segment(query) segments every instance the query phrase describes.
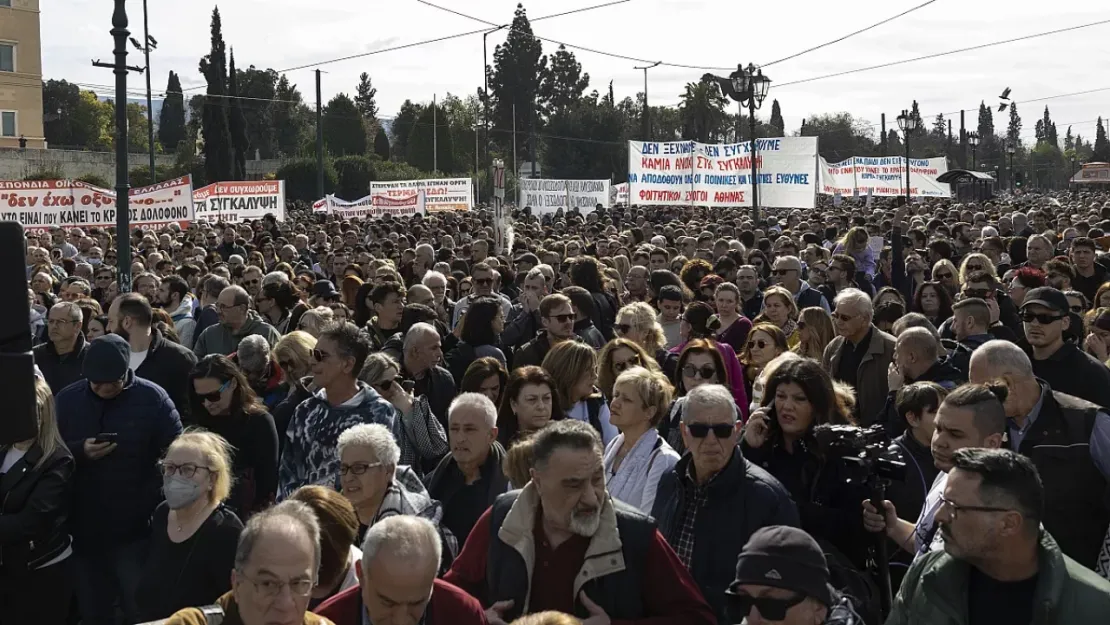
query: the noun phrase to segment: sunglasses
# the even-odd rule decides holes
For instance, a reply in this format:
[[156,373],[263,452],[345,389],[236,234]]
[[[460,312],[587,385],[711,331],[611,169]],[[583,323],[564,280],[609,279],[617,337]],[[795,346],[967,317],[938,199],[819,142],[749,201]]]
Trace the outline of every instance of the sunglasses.
[[474,283],[480,286],[485,286],[492,285],[494,279],[490,278],[485,278],[481,279],[474,279]]
[[806,595],[799,595],[786,599],[782,599],[767,597],[755,597],[743,594],[728,594],[728,611],[733,620],[741,620],[749,615],[753,606],[757,609],[763,620],[776,622],[785,620],[790,609],[804,601]]
[[794,269],[773,269],[772,272],[773,275],[785,275],[789,273],[798,270]]
[[704,365],[700,368],[692,365],[685,365],[682,370],[683,377],[696,378],[699,374],[702,379],[709,380],[714,379],[717,374],[717,370],[712,365]]
[[1054,315],[1046,313],[1034,313],[1027,311],[1023,311],[1020,316],[1023,322],[1028,323],[1035,321],[1039,324],[1043,325],[1047,325],[1065,318],[1067,315]]
[[1071,312],[1078,313],[1079,313],[1083,312],[1084,308],[1083,306],[1077,305],[1071,305],[1070,308]]
[[707,437],[711,430],[717,439],[728,439],[736,430],[734,424],[715,424],[691,423],[686,426],[690,434],[695,438],[702,439]]
[[316,362],[323,362],[332,355],[319,349],[312,349],[312,356]]
[[939,280],[945,280],[953,278],[953,273],[937,273],[933,276]]
[[574,320],[575,316],[573,313],[569,314],[551,315],[547,318],[553,319],[561,323],[569,322]]
[[747,346],[749,350],[757,348],[760,349],[765,349],[768,345],[767,341],[761,339],[757,340],[753,340],[748,342]]
[[968,265],[966,268],[969,272],[982,271],[985,269],[981,266],[977,265],[971,266],[973,265]]
[[384,396],[388,393],[396,379],[395,377],[387,380],[384,380],[376,384],[370,385],[381,394]]
[[222,393],[227,390],[232,380],[229,379],[221,385],[217,391],[200,395],[200,398],[204,401],[211,403],[217,403],[222,397]]
[[618,372],[622,372],[628,369],[642,364],[639,355],[636,355],[626,361],[620,362],[618,361],[613,363],[614,369]]

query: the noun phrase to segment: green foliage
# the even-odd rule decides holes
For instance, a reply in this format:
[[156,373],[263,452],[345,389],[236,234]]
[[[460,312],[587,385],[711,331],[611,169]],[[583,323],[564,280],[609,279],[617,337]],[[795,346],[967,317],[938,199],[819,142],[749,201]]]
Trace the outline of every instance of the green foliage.
[[775,137],[781,137],[785,136],[785,123],[781,113],[781,109],[778,100],[774,99],[772,103],[771,114],[769,125],[773,128]]
[[207,178],[213,181],[224,181],[233,179],[233,152],[231,132],[228,117],[226,47],[222,34],[222,24],[218,7],[213,10],[211,22],[211,45],[209,54],[202,58],[199,65],[199,71],[205,76],[207,83],[207,90],[203,105],[202,127]]
[[1020,149],[1021,145],[1021,139],[1022,121],[1017,109],[1016,102],[1011,102],[1009,109],[1009,120],[1007,130],[1006,138],[1008,142],[1012,143]]
[[95,186],[108,189],[112,188],[114,184],[105,178],[97,174],[92,173],[88,173],[74,179]]
[[370,185],[376,178],[376,173],[374,165],[369,158],[359,155],[349,155],[334,159],[334,167],[337,174],[337,182],[336,193],[339,197],[350,200],[357,199],[369,194]]
[[[137,103],[126,104],[128,124],[128,152],[149,152],[149,141],[147,111],[146,107]],[[114,104],[111,100],[105,103],[112,109],[114,114]],[[161,152],[161,147],[156,141],[155,152]],[[112,124],[113,133],[115,124]]]
[[1110,142],[1108,142],[1106,129],[1103,122],[1103,118],[1100,116],[1097,121],[1096,132],[1096,137],[1093,148],[1092,158],[1098,162],[1110,162]]
[[582,65],[578,63],[574,54],[566,50],[562,44],[551,58],[549,65],[541,80],[538,96],[540,102],[549,116],[565,111],[580,101],[589,85],[589,73],[582,73]]
[[160,113],[158,128],[158,140],[166,151],[177,150],[179,144],[186,139],[185,103],[179,76],[171,70],[168,80],[165,98]]
[[113,144],[114,114],[112,106],[99,100],[93,92],[80,90],[77,85],[61,80],[47,80],[43,86],[43,105],[44,135],[49,146],[56,149],[79,149],[103,151],[110,150]]
[[[422,110],[420,116],[412,130],[408,142],[407,162],[420,170],[428,172],[455,172],[453,143],[449,121],[442,107],[429,105]],[[433,130],[435,134],[436,141],[433,140]],[[436,150],[433,158],[433,146]]]
[[[820,115],[807,119],[801,132],[802,136],[819,136],[818,146],[820,155],[830,162],[838,162],[853,156],[865,156],[875,154],[877,149],[872,126],[862,119],[855,118],[847,112]],[[888,153],[895,155],[901,154],[901,145],[896,136],[893,140],[897,146],[888,145]]]
[[682,96],[679,108],[683,123],[683,139],[709,143],[722,137],[728,125],[726,113],[724,109],[726,102],[715,81],[702,80],[696,83],[688,83]]
[[433,174],[421,171],[405,162],[393,161],[382,161],[374,163],[378,181],[391,181],[425,179],[433,177]]
[[353,100],[343,92],[332,98],[324,108],[322,121],[324,144],[329,153],[336,156],[351,155],[364,155],[367,151],[367,142],[365,121],[357,109]]
[[28,181],[55,180],[64,179],[65,177],[60,167],[55,166],[37,169],[29,175],[23,178],[23,180]]
[[[317,164],[315,158],[302,158],[287,162],[275,172],[275,179],[286,181],[286,194],[288,199],[312,202],[320,199],[317,188]],[[329,160],[325,159],[324,168],[324,193],[334,193],[338,183],[338,176],[335,168]]]
[[228,90],[229,96],[229,104],[228,121],[233,153],[232,160],[232,176],[234,180],[242,180],[246,179],[245,162],[247,157],[248,143],[245,119],[239,95],[237,75],[235,66],[234,53],[232,52],[230,61]]
[[549,136],[545,140],[544,177],[560,179],[624,179],[627,175],[627,150],[623,142],[625,137],[620,110],[606,103],[598,103],[595,97],[586,97],[568,109],[554,114],[549,121],[546,131]]
[[283,75],[277,79],[274,88],[275,101],[270,104],[269,116],[272,121],[275,156],[290,156],[298,153],[299,146],[308,133],[313,113],[304,103],[296,85],[290,83],[287,77]]
[[374,141],[374,152],[381,160],[386,161],[390,160],[390,141],[383,127],[379,126]]
[[539,126],[539,116],[534,114],[540,90],[541,79],[547,72],[547,57],[543,55],[541,42],[534,37],[525,9],[518,3],[505,43],[494,48],[494,68],[487,68],[489,90],[491,126],[499,131],[491,135],[507,154],[512,154],[512,132],[515,112],[518,147],[521,154],[527,154],[527,142],[531,131]]
[[421,113],[423,106],[406,99],[394,120],[391,128],[393,135],[392,148],[395,161],[407,161],[408,147],[409,138]]
[[377,89],[373,87],[371,79],[367,73],[363,72],[360,76],[360,80],[354,100],[358,110],[365,120],[367,127],[372,127],[378,125],[378,108],[375,100]]

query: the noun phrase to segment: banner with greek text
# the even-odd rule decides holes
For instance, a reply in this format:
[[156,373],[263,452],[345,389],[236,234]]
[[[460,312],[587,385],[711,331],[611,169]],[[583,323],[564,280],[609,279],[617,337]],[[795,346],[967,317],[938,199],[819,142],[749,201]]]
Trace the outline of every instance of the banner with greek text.
[[627,206],[629,201],[629,183],[620,183],[622,184],[613,185],[611,192],[611,205],[619,204]]
[[212,222],[239,223],[245,220],[258,220],[267,214],[273,214],[278,221],[285,221],[285,181],[240,181],[238,182],[220,182],[197,189],[193,194],[196,219]]
[[[116,195],[114,191],[71,180],[48,180],[44,181],[0,181],[0,220],[17,221],[30,231],[57,227],[114,227],[116,222]],[[173,222],[186,226],[194,219],[191,176],[186,176],[149,186],[129,189],[130,224],[134,227],[160,226]]]
[[[646,142],[630,141],[629,182],[631,203],[642,205],[689,205],[719,207],[751,206],[752,160],[751,142],[728,144],[705,144],[694,142]],[[816,173],[817,137],[758,138],[756,159],[760,205],[772,208],[810,208],[814,206],[817,187]]]
[[372,182],[370,190],[371,196],[389,191],[408,191],[419,190],[423,192],[424,204],[427,211],[442,211],[446,210],[461,211],[470,211],[473,207],[472,178],[457,178],[455,179],[436,179],[386,182]]
[[419,189],[376,189],[372,194],[355,201],[345,201],[330,194],[313,204],[313,212],[336,215],[342,219],[367,218],[379,217],[388,214],[398,217],[426,213],[426,205],[423,191]]
[[610,206],[610,180],[567,180],[521,179],[518,181],[519,191],[518,207],[530,206],[534,215],[542,215],[556,212],[560,208],[567,210],[576,208],[583,214],[593,211],[598,204]]
[[[821,159],[819,167],[821,178],[821,193],[832,194],[839,190],[843,195],[845,187],[856,190],[861,195],[869,194],[876,197],[896,197],[906,195],[906,173],[904,157],[856,157],[831,165]],[[910,195],[914,197],[950,197],[950,185],[937,182],[938,177],[947,172],[947,159],[943,157],[924,159],[910,159]]]

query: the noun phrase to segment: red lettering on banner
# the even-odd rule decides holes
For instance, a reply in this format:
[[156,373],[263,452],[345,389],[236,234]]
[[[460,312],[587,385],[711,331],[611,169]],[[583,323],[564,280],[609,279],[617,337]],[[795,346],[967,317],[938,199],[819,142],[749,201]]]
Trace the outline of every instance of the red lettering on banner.
[[699,155],[697,158],[697,162],[696,169],[701,170],[714,170],[713,161],[704,157]]
[[663,171],[669,171],[671,168],[671,162],[669,158],[642,158],[641,168],[645,169]]
[[691,169],[693,165],[693,158],[689,156],[684,157],[677,157],[675,164],[675,169]]
[[744,196],[746,192],[740,191],[730,191],[728,192],[716,192],[714,196],[714,203],[743,203],[745,200]]

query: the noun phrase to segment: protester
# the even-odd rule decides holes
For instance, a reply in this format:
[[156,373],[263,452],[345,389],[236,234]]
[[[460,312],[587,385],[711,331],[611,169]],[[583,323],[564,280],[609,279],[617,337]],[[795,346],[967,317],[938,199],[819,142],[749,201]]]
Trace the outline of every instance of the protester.
[[166,340],[158,329],[153,327],[153,310],[149,302],[140,294],[126,293],[115,299],[108,311],[109,331],[122,337],[130,346],[130,368],[136,376],[154,383],[167,392],[183,419],[188,420],[191,412],[187,379],[198,358],[188,349],[172,341]]
[[313,354],[317,341],[312,335],[299,331],[293,331],[281,338],[272,350],[273,359],[283,371],[284,378],[289,385],[288,394],[274,407],[273,414],[279,440],[279,449],[284,449],[287,442],[288,425],[297,406],[312,395],[317,390],[312,381],[312,369],[315,362]]
[[320,562],[316,583],[312,591],[308,609],[314,611],[329,599],[350,588],[358,586],[357,567],[363,553],[355,546],[359,528],[358,518],[352,505],[343,495],[328,487],[313,485],[299,488],[290,496],[289,501],[301,501],[312,510],[320,526],[321,536]]
[[1064,341],[1064,334],[1073,324],[1068,301],[1062,292],[1050,287],[1040,287],[1029,290],[1021,306],[1021,317],[1024,324],[1025,336],[1031,348],[1033,369],[1035,375],[1049,384],[1055,391],[1068,394],[1104,407],[1110,407],[1110,367],[1083,352],[1076,344]]
[[563,419],[566,415],[555,389],[555,383],[550,374],[542,368],[533,366],[515,368],[511,375],[497,417],[498,441],[508,449],[518,440],[541,429],[550,422]]
[[219,316],[219,323],[206,329],[198,335],[194,349],[197,357],[202,358],[210,353],[229,355],[237,350],[239,341],[245,336],[255,334],[263,336],[272,347],[280,338],[278,332],[270,325],[262,320],[258,313],[250,309],[251,298],[241,286],[229,286],[221,291],[215,303]]
[[471,362],[462,377],[459,386],[460,393],[480,393],[486,396],[493,402],[495,406],[500,405],[508,382],[508,375],[503,362],[491,357],[483,357]]
[[610,422],[609,408],[595,385],[597,381],[597,361],[595,351],[585,344],[572,341],[566,341],[555,346],[544,359],[543,367],[550,375],[554,385],[553,390],[558,397],[560,406],[565,407],[566,417],[588,423],[597,430],[605,445],[617,435],[617,430]]
[[512,359],[513,368],[528,366],[540,366],[551,349],[559,343],[573,339],[575,335],[573,330],[575,317],[571,300],[566,296],[559,294],[552,294],[544,297],[539,304],[539,313],[543,331],[515,352]]
[[82,315],[80,308],[72,302],[61,302],[51,307],[46,320],[49,340],[33,348],[35,364],[39,367],[45,380],[55,395],[69,385],[81,379],[83,364],[88,345],[81,331]]
[[871,298],[857,289],[846,289],[838,295],[834,320],[838,335],[826,348],[822,361],[825,370],[833,379],[846,383],[856,389],[856,418],[865,425],[870,425],[882,410],[889,390],[886,373],[894,358],[895,346],[894,337],[879,330],[873,324],[873,310]]

